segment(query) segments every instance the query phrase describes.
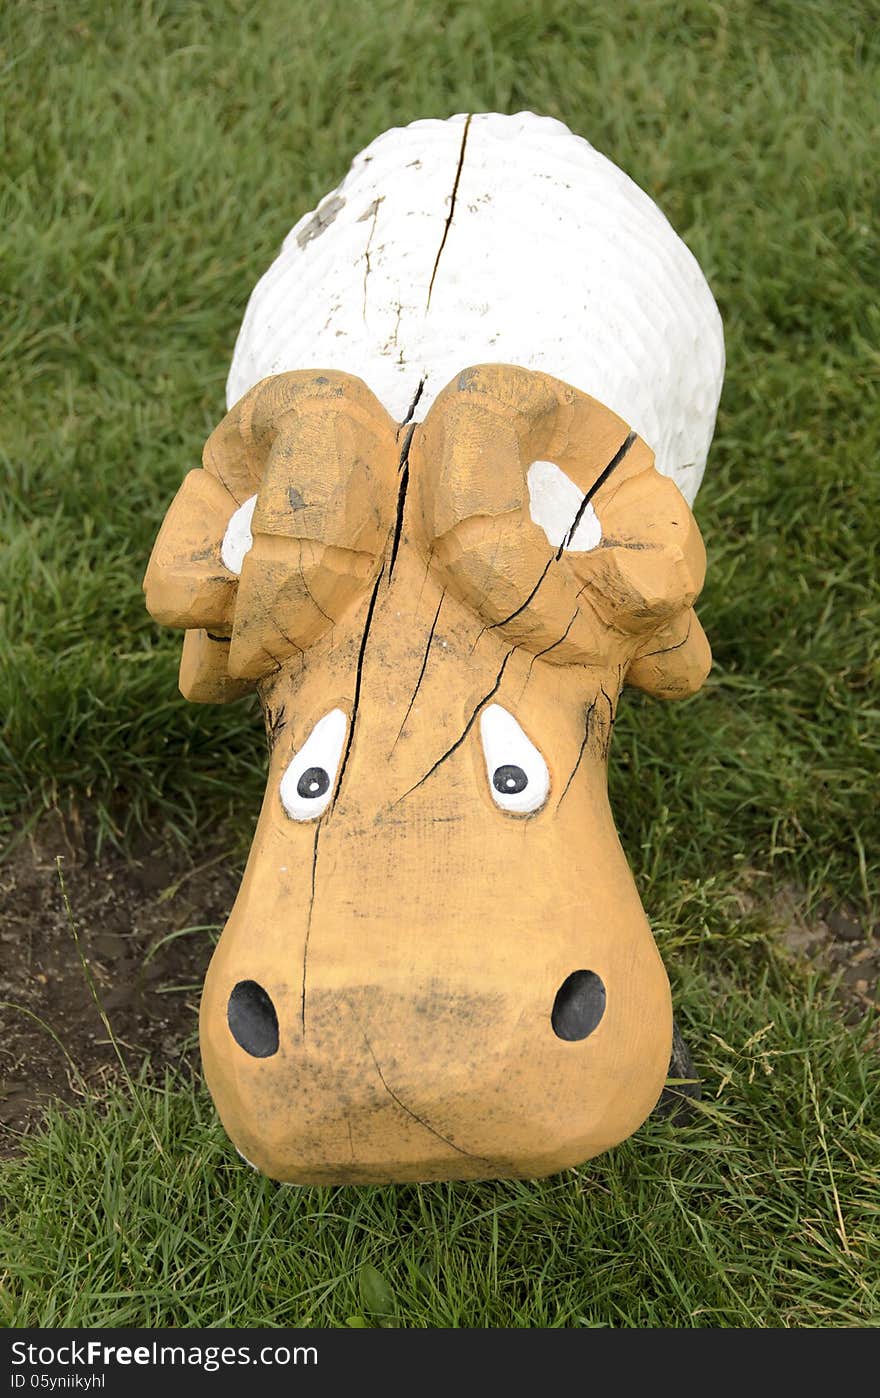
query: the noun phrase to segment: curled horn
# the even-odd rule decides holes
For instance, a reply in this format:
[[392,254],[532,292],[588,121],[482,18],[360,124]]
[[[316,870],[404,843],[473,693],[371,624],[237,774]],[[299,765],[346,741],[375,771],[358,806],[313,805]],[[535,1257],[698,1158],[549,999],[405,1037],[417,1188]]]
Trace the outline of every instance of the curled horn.
[[179,686],[186,697],[198,701],[232,700],[324,635],[376,577],[395,515],[397,488],[396,424],[360,379],[330,370],[289,372],[259,382],[231,409],[206,442],[202,468],[190,471],[170,507],[155,544],[144,581],[148,609],[157,621],[186,630]]
[[707,640],[692,609],[705,575],[705,550],[690,509],[674,483],[654,470],[652,450],[622,419],[595,400],[551,376],[508,365],[483,365],[463,371],[437,398],[413,440],[410,456],[422,542],[447,585],[479,616],[484,626],[551,663],[605,666],[624,663],[627,682],[659,697],[683,696],[700,688],[712,662]]

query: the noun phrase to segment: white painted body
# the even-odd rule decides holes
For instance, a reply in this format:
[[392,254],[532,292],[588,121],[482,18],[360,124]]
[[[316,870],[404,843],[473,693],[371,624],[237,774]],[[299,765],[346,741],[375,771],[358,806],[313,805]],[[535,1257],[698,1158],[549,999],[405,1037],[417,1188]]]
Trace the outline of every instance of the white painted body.
[[250,298],[226,386],[230,407],[257,381],[271,374],[310,367],[342,370],[362,378],[396,419],[407,418],[422,382],[417,415],[422,417],[439,391],[465,366],[500,361],[550,373],[596,398],[629,423],[655,451],[658,470],[674,479],[690,505],[697,493],[711,439],[725,367],[720,316],[700,266],[653,201],[616,166],[557,120],[523,112],[513,116],[486,114],[421,121],[386,132],[357,156],[341,185],[298,222]]

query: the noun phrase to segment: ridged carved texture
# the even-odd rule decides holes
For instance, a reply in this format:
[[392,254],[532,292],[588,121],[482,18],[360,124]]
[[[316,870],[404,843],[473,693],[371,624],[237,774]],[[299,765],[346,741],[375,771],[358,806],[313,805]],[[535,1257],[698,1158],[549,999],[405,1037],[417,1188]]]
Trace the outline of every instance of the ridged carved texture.
[[[489,364],[462,369],[417,425],[396,425],[363,382],[333,371],[297,371],[262,381],[230,411],[205,444],[204,467],[188,474],[164,521],[144,579],[148,608],[157,620],[186,630],[180,680],[185,697],[204,702],[232,700],[315,643],[367,593],[386,565],[391,577],[398,549],[414,547],[481,626],[554,665],[580,664],[616,669],[630,684],[667,699],[699,689],[711,662],[709,647],[692,607],[706,572],[704,548],[691,511],[674,483],[655,472],[651,450],[623,420],[595,400],[551,376],[508,365]],[[411,522],[405,542],[401,528],[410,479]],[[532,486],[534,464],[541,466],[539,486]]]
[[710,289],[695,259],[650,197],[614,164],[556,120],[525,112],[510,116],[489,113],[421,121],[385,133],[356,157],[345,180],[294,226],[277,258],[252,293],[238,340],[226,390],[230,406],[263,377],[314,363],[362,377],[394,419],[403,421],[421,388],[418,416],[423,416],[440,391],[465,364],[506,363],[547,372],[599,400],[633,428],[655,453],[658,472],[673,477],[689,504],[694,501],[711,439],[725,364],[721,323]]
[[[674,483],[656,473],[650,448],[622,419],[594,399],[549,376],[512,366],[491,364],[467,368],[443,390],[414,434],[409,454],[421,547],[449,588],[480,620],[484,628],[552,663],[619,667],[630,684],[664,698],[683,696],[700,687],[711,663],[709,647],[692,607],[705,579],[705,550],[692,513]],[[561,514],[557,533],[547,534],[548,494],[538,506],[529,482],[534,462],[544,468],[544,491],[563,481],[570,515]],[[576,536],[589,510],[592,526],[581,544]]]
[[203,468],[189,472],[168,511],[153,550],[144,581],[148,609],[157,621],[186,630],[179,683],[184,696],[198,702],[231,701],[319,639],[369,588],[379,572],[396,513],[398,455],[397,426],[362,381],[340,372],[307,370],[272,377],[245,394],[210,435],[203,452]]

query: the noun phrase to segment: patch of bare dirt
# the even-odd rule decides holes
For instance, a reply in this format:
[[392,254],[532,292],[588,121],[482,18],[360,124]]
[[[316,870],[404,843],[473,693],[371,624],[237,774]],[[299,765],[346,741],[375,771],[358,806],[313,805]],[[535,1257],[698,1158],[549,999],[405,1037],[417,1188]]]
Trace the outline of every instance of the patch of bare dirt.
[[184,854],[146,841],[125,856],[106,846],[96,860],[85,842],[53,817],[0,864],[0,1155],[15,1151],[20,1136],[39,1123],[45,1104],[55,1097],[70,1102],[121,1074],[119,1060],[89,984],[84,959],[119,1049],[134,1075],[147,1057],[157,1072],[170,1065],[190,1070],[198,1064],[197,1015],[201,985],[217,932],[228,918],[242,869],[222,847],[200,851],[197,863]]
[[761,920],[778,939],[778,944],[785,954],[818,971],[826,979],[835,981],[837,997],[847,1023],[854,1024],[867,1015],[875,1016],[880,1008],[880,926],[872,923],[851,904],[823,901],[810,911],[804,890],[792,884],[784,885],[769,896],[760,890],[760,876],[746,876],[739,900],[743,913],[754,914],[760,910]]

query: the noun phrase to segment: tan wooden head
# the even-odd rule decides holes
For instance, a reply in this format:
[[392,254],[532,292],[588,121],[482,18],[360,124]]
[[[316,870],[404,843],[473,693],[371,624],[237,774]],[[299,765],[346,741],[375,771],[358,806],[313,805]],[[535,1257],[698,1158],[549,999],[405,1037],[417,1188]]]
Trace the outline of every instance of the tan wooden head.
[[619,698],[625,683],[665,698],[693,693],[709,671],[709,649],[693,610],[706,562],[692,514],[674,483],[655,472],[651,449],[615,413],[556,378],[507,364],[463,368],[418,422],[395,423],[362,381],[337,371],[297,371],[261,381],[223,419],[168,512],[145,577],[148,608],[159,621],[185,629],[180,688],[194,701],[230,700],[257,686],[272,747],[266,795],[241,889],[208,971],[200,1014],[204,1071],[226,1129],[243,1156],[272,1177],[301,1184],[542,1175],[581,1162],[634,1132],[658,1101],[671,1051],[670,987],[613,825],[606,793],[607,756]]

